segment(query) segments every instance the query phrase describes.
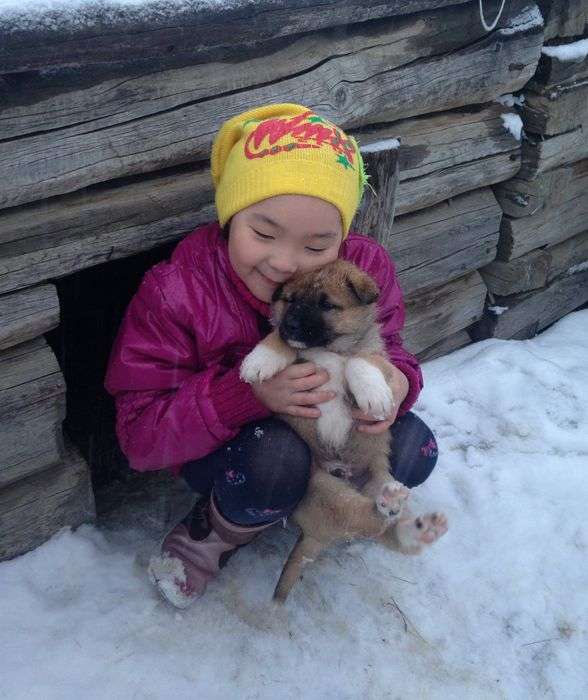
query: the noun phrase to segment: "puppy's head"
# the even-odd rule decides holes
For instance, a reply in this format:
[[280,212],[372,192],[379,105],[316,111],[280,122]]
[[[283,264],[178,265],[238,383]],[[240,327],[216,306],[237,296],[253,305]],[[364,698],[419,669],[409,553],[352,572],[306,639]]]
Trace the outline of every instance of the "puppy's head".
[[350,262],[337,260],[317,270],[296,275],[275,290],[272,300],[273,322],[278,327],[281,338],[293,348],[317,348],[334,349],[333,345],[336,341],[338,351],[353,347],[354,342],[375,322],[375,308],[378,295],[378,287],[372,278]]

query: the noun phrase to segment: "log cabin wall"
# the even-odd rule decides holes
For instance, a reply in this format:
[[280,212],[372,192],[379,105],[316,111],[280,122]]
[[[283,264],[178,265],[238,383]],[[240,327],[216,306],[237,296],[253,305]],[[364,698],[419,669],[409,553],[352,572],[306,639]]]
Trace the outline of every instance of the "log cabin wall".
[[[88,283],[97,297],[121,275],[119,263],[141,259],[130,278],[132,287],[145,267],[196,226],[215,217],[208,159],[213,136],[226,117],[265,102],[299,102],[310,106],[355,135],[362,146],[379,197],[367,196],[355,223],[388,248],[396,264],[408,307],[404,343],[423,360],[441,355],[481,337],[489,282],[497,252],[509,247],[501,203],[520,172],[522,157],[529,184],[563,166],[572,191],[581,190],[582,167],[565,158],[588,147],[580,124],[566,122],[565,105],[581,103],[581,85],[562,93],[563,109],[546,114],[541,85],[571,85],[566,66],[548,67],[541,52],[546,37],[552,42],[572,31],[575,38],[585,33],[585,2],[541,2],[508,0],[494,30],[483,29],[476,0],[327,0],[263,0],[190,10],[185,2],[173,17],[130,6],[115,13],[81,8],[61,18],[39,16],[35,22],[0,15],[0,356],[1,427],[0,458],[0,559],[26,551],[64,524],[76,525],[94,516],[88,461],[97,469],[88,451],[83,456],[62,433],[66,402],[81,391],[58,349],[76,299],[67,281],[100,270]],[[518,108],[500,96],[528,90],[532,79],[536,103],[529,100],[525,120],[535,104],[533,122],[550,134],[532,150],[531,141],[520,144]],[[546,287],[566,261],[578,261],[587,250],[580,237],[572,252],[548,253],[559,262],[542,278]],[[559,195],[537,182],[534,206],[552,209]],[[525,234],[516,235],[513,260],[522,261]],[[489,19],[496,17],[500,0],[483,1]],[[30,513],[41,513],[42,528],[31,528]]]

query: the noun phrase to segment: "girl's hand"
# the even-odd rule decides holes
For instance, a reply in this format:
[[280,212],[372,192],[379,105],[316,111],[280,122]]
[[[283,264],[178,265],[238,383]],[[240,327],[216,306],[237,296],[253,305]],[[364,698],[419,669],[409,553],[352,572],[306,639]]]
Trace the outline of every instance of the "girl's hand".
[[257,398],[273,412],[295,416],[314,418],[318,418],[321,414],[318,404],[331,400],[336,394],[331,391],[319,390],[319,387],[328,381],[329,377],[328,373],[323,369],[310,362],[306,362],[298,364],[293,364],[266,381],[251,384],[252,389]]
[[409,390],[409,382],[405,375],[394,366],[392,379],[389,383],[394,399],[394,407],[392,413],[383,419],[379,419],[363,412],[359,409],[352,409],[352,416],[357,422],[356,430],[371,434],[379,434],[388,430],[395,420],[399,409]]

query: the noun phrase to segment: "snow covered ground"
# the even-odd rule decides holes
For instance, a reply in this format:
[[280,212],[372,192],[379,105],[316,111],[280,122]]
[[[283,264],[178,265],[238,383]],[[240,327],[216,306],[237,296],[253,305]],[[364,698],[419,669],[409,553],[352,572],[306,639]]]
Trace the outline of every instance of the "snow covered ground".
[[427,553],[417,558],[401,557],[371,544],[357,543],[330,553],[309,569],[284,608],[275,610],[269,599],[295,532],[276,527],[234,557],[202,601],[181,614],[159,599],[146,579],[145,564],[154,544],[153,534],[139,529],[81,527],[77,532],[63,531],[37,550],[0,565],[0,697],[9,699],[120,698],[284,699],[503,698],[585,698],[588,685],[588,524],[588,313],[587,309],[570,315],[531,341],[485,341],[424,365],[426,387],[415,409],[434,429],[440,444],[439,464],[427,483],[413,491],[414,506],[421,510],[443,509],[450,518],[450,532]]

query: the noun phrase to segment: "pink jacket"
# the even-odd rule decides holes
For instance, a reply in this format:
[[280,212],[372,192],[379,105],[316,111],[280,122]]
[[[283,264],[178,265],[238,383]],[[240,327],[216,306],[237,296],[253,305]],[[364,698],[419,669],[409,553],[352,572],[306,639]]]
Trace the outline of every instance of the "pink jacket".
[[[170,260],[158,264],[148,271],[127,310],[111,353],[105,383],[106,390],[115,397],[117,412],[117,434],[122,449],[134,469],[142,471],[170,467],[177,475],[184,463],[205,456],[233,437],[245,423],[271,415],[270,411],[257,400],[250,387],[239,378],[240,361],[268,331],[269,306],[252,295],[230,265],[227,247],[216,222],[198,228],[177,245]],[[422,387],[422,377],[417,360],[403,348],[398,334],[404,323],[404,305],[392,262],[384,248],[370,238],[352,233],[342,245],[340,256],[356,264],[371,275],[380,287],[379,318],[391,361],[408,377],[410,389],[398,415],[405,413],[414,403]]]

